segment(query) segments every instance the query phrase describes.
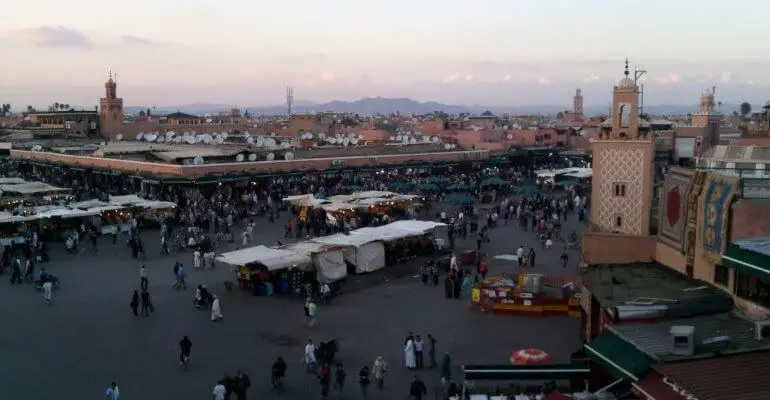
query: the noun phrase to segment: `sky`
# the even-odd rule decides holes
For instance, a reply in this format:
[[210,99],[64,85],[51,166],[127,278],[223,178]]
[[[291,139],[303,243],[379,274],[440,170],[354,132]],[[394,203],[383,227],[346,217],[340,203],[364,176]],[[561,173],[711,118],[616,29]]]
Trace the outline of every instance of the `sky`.
[[319,102],[376,97],[407,97],[422,101],[491,106],[570,105],[576,88],[583,88],[586,105],[604,105],[610,100],[612,86],[622,78],[624,59],[648,72],[643,78],[646,104],[697,104],[700,92],[717,85],[717,99],[727,104],[745,101],[760,105],[770,99],[770,52],[765,42],[770,35],[770,3],[753,0],[636,0],[479,0],[475,2],[452,0],[390,0],[386,2],[353,0],[227,1],[182,0],[102,2],[91,0],[26,0],[7,2],[0,13],[0,103],[11,103],[15,109],[59,103],[87,105],[98,104],[109,69],[117,74],[118,92],[127,105],[170,105],[209,103],[254,106],[280,104],[285,101],[285,87],[292,86],[295,99]]

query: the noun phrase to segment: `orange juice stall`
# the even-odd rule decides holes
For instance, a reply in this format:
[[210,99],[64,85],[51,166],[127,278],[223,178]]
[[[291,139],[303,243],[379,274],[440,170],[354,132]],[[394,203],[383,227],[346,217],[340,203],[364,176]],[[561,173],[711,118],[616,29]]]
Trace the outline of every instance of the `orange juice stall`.
[[471,308],[477,310],[516,315],[561,315],[580,318],[580,289],[579,284],[569,279],[533,274],[522,274],[511,277],[504,275],[483,280],[474,286],[471,293]]

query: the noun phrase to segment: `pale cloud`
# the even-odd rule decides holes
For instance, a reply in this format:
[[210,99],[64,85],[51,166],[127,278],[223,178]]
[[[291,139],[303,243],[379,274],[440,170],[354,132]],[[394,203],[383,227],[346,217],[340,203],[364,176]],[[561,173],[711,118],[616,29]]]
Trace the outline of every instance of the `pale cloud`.
[[591,83],[599,81],[600,77],[601,76],[596,75],[592,75],[583,79],[583,82],[587,83]]
[[536,80],[537,84],[545,86],[549,86],[553,84],[552,80],[548,79],[550,78],[542,77],[538,77]]
[[754,85],[754,81],[752,80],[750,80],[746,82],[748,83],[746,84],[750,85]]
[[23,28],[11,30],[6,33],[9,38],[26,42],[35,46],[89,48],[94,47],[91,39],[86,35],[76,30],[66,27],[65,26],[43,26]]
[[681,83],[683,79],[681,75],[674,73],[669,73],[669,74],[656,78],[655,80],[658,84],[663,85],[668,85]]
[[460,79],[460,75],[459,73],[455,73],[445,77],[442,81],[444,83],[450,83],[458,81]]
[[720,77],[720,82],[727,83],[731,81],[732,79],[732,72],[730,71],[726,71],[722,73]]
[[465,80],[466,81],[473,81],[474,79],[474,75],[468,74],[467,75],[466,74],[464,78]]
[[508,74],[502,78],[503,82],[508,82],[512,79],[512,75],[510,74]]
[[156,44],[154,41],[149,39],[135,36],[131,35],[124,35],[120,37],[122,42],[127,44],[142,45],[152,45]]
[[336,75],[333,73],[328,71],[324,71],[319,74],[318,79],[323,82],[332,82],[336,80]]

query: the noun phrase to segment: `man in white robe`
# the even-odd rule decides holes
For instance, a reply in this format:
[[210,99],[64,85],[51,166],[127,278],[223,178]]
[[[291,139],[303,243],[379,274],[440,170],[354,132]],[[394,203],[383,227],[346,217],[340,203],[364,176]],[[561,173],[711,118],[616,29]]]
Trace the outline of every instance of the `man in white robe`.
[[212,322],[213,321],[217,321],[223,319],[223,316],[221,312],[219,298],[215,295],[214,294],[213,299],[211,317]]
[[407,342],[404,350],[405,354],[405,366],[409,369],[415,369],[417,365],[416,364],[414,341],[410,338]]

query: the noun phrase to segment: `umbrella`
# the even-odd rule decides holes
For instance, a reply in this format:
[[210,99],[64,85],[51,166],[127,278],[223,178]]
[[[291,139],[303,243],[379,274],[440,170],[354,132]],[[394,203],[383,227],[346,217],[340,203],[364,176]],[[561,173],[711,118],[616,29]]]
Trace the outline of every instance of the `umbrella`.
[[545,364],[550,362],[550,357],[545,351],[538,349],[532,348],[524,349],[514,352],[511,356],[510,360],[512,365],[528,365]]
[[461,205],[474,203],[474,198],[470,195],[466,193],[453,193],[444,198],[444,202],[452,204],[456,204]]

